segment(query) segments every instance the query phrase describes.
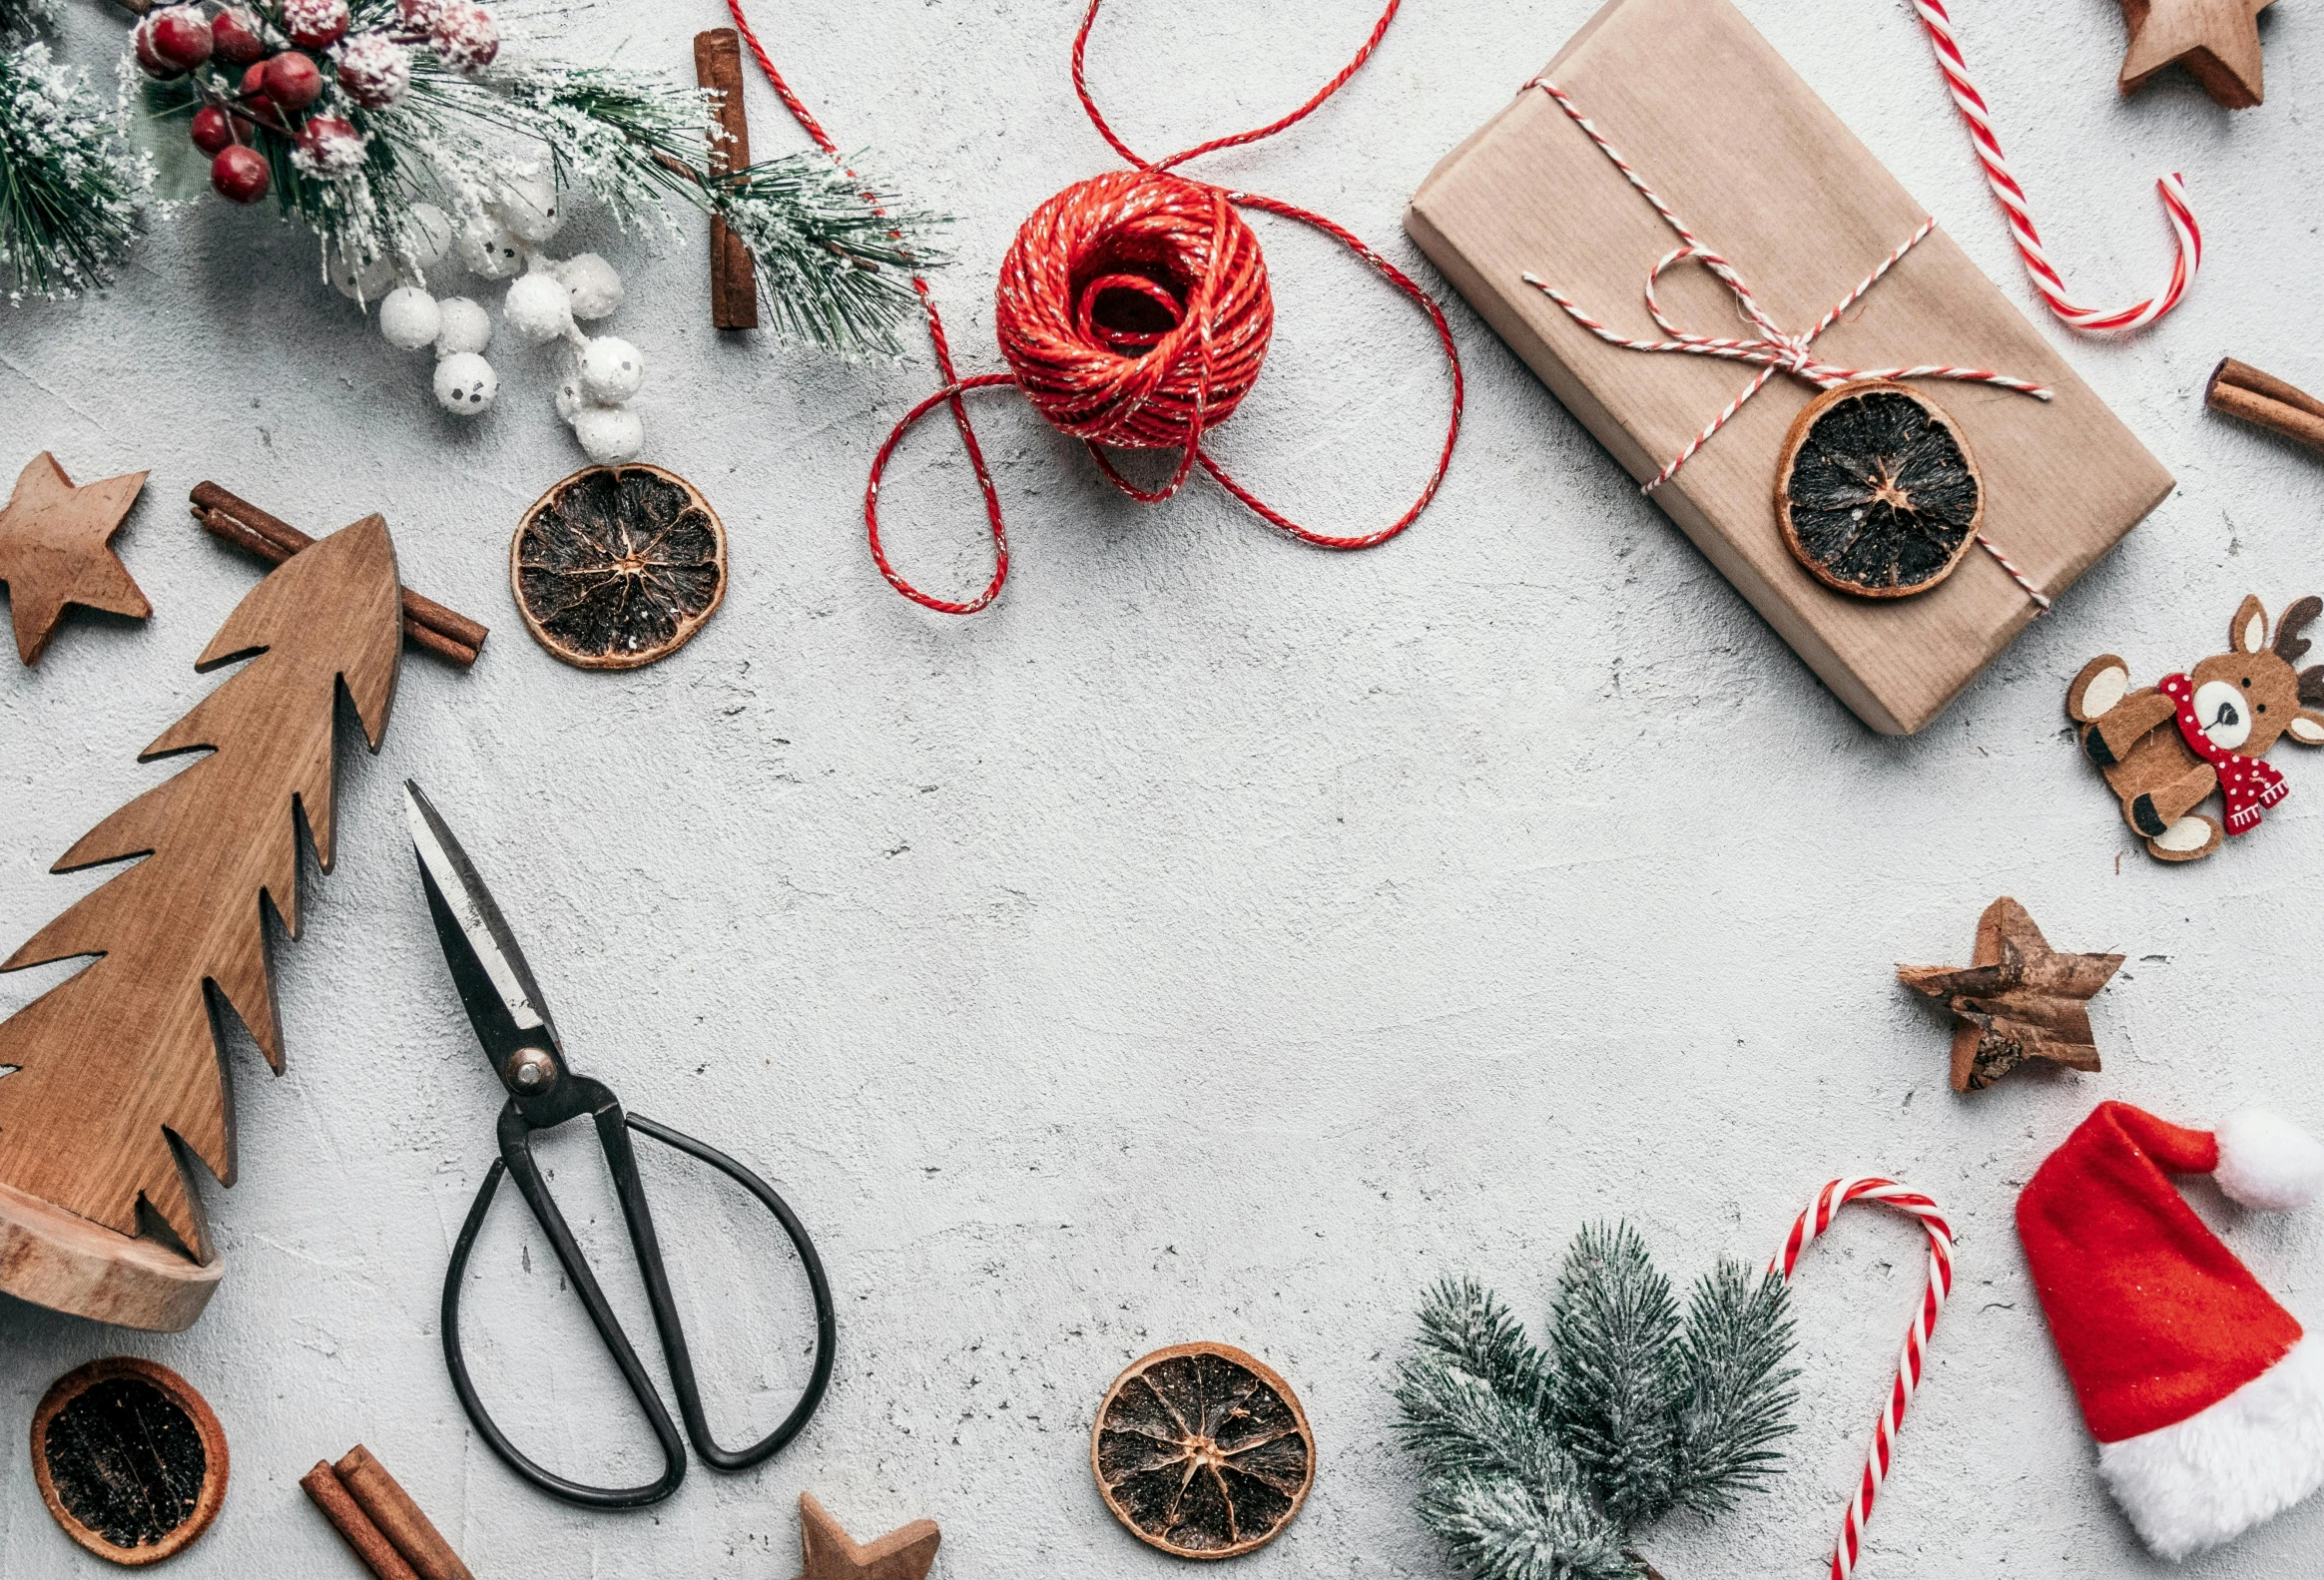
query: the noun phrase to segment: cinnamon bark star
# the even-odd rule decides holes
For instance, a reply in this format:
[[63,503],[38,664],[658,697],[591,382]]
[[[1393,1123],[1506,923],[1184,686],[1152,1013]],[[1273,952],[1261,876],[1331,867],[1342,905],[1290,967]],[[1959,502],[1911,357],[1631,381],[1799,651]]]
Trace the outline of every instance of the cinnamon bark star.
[[929,1519],[916,1520],[869,1544],[858,1543],[811,1494],[801,1494],[801,1536],[805,1569],[797,1580],[924,1580],[933,1562],[940,1539],[939,1528]]
[[2120,0],[2131,38],[2118,81],[2125,96],[2170,64],[2182,64],[2216,102],[2229,109],[2252,108],[2262,103],[2262,53],[2256,18],[2273,0]]
[[2123,955],[2062,953],[2051,949],[2024,906],[2007,895],[1992,902],[1981,919],[1971,968],[1898,966],[1899,979],[1920,993],[1943,1002],[1960,1021],[1953,1044],[1951,1083],[1956,1092],[1985,1088],[2028,1059],[2045,1059],[2070,1068],[2095,1072],[2101,1067],[2085,1005],[2121,966]]
[[77,488],[51,454],[43,451],[24,467],[5,510],[0,510],[0,582],[7,585],[17,648],[25,666],[37,665],[68,603],[144,619],[152,608],[108,543],[142,490],[147,473],[125,474]]

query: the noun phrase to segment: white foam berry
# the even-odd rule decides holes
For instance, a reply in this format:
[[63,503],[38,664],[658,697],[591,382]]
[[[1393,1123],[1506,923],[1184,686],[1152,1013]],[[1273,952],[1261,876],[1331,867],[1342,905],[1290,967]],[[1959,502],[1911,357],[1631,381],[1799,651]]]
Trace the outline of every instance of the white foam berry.
[[461,228],[457,243],[459,261],[470,271],[488,278],[505,278],[520,272],[525,264],[526,251],[520,240],[497,218],[487,215],[474,218]]
[[332,286],[343,296],[360,301],[376,301],[395,284],[395,269],[391,260],[383,257],[365,259],[359,266],[352,266],[335,245],[326,253],[326,272]]
[[416,350],[436,340],[442,328],[442,313],[438,302],[422,287],[404,285],[391,290],[379,304],[379,329],[387,342],[407,350]]
[[492,323],[486,310],[476,302],[464,296],[439,300],[440,327],[436,342],[439,356],[449,356],[464,353],[482,353],[492,338]]
[[588,341],[579,355],[579,375],[583,391],[593,401],[607,405],[619,403],[633,397],[642,385],[644,370],[642,354],[634,344],[617,336],[601,336]]
[[449,219],[440,208],[424,202],[413,205],[408,212],[397,238],[402,259],[421,272],[434,267],[450,256],[455,240],[455,231]]
[[511,283],[504,304],[504,319],[517,333],[536,343],[544,343],[565,333],[572,325],[569,292],[553,275],[545,271],[533,271]]
[[553,271],[570,292],[572,317],[586,321],[608,316],[621,305],[624,295],[623,281],[611,264],[595,253],[583,253],[553,265]]
[[615,464],[635,458],[642,450],[644,435],[642,420],[633,412],[624,406],[586,405],[575,416],[574,425],[577,438],[590,460],[601,465]]
[[538,245],[552,239],[563,224],[560,199],[551,171],[538,168],[507,177],[488,207],[512,233],[527,243]]
[[442,357],[435,366],[433,388],[439,404],[452,413],[465,416],[479,415],[490,407],[497,393],[497,374],[488,361],[474,352],[461,352]]
[[569,424],[574,423],[578,415],[587,403],[579,384],[577,374],[566,378],[561,382],[554,398],[554,406],[559,419]]

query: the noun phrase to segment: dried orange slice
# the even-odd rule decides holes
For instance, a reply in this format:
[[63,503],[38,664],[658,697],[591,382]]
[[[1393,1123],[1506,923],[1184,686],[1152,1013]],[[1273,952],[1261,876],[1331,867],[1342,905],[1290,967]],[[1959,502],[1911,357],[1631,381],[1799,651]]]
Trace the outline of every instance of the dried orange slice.
[[41,1496],[62,1529],[85,1550],[124,1566],[146,1566],[176,1554],[209,1528],[221,1508],[229,1479],[229,1454],[222,1428],[207,1402],[179,1374],[151,1360],[127,1356],[92,1361],[54,1382],[33,1416],[31,1443],[34,1474]]
[[1303,1409],[1287,1382],[1259,1360],[1223,1343],[1188,1343],[1159,1350],[1132,1364],[1117,1378],[1099,1410],[1092,1435],[1092,1471],[1109,1510],[1141,1540],[1174,1556],[1222,1560],[1250,1552],[1272,1541],[1299,1511],[1314,1479],[1313,1439]]
[[1905,384],[1865,379],[1826,391],[1801,411],[1791,427],[1778,468],[1776,503],[1785,542],[1812,574],[1834,589],[1866,597],[1893,598],[1927,592],[1951,574],[1976,537],[1985,511],[1982,480],[1965,439],[1942,408]]
[[642,463],[584,468],[553,486],[526,512],[510,545],[511,589],[530,634],[554,656],[577,667],[614,670],[639,667],[671,654],[689,640],[719,607],[726,585],[726,536],[719,518],[692,484],[665,469]]

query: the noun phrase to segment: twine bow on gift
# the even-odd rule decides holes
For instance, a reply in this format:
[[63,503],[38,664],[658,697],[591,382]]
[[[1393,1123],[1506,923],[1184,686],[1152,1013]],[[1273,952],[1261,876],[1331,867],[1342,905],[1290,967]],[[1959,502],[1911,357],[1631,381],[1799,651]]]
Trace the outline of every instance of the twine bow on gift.
[[[1811,349],[1814,341],[1872,289],[1901,260],[1936,230],[1934,217],[1928,219],[1806,332],[1787,333],[1766,313],[1733,263],[1702,241],[1644,181],[1560,87],[1539,77],[1525,86],[1539,89],[1575,122],[1684,243],[1650,267],[1643,291],[1649,314],[1669,338],[1646,341],[1621,335],[1581,309],[1568,295],[1526,270],[1521,277],[1559,305],[1578,324],[1606,342],[1632,350],[1703,355],[1757,365],[1761,372],[1641,489],[1649,494],[1669,479],[1778,373],[1788,373],[1826,390],[1857,380],[1947,379],[1995,385],[2046,401],[2053,397],[2049,388],[1990,370],[1937,363],[1861,370],[1819,360]],[[1659,305],[1655,286],[1665,270],[1690,261],[1699,263],[1733,291],[1742,312],[1759,334],[1743,339],[1694,334],[1673,323]],[[2040,610],[2051,603],[1982,531],[1976,538]]]

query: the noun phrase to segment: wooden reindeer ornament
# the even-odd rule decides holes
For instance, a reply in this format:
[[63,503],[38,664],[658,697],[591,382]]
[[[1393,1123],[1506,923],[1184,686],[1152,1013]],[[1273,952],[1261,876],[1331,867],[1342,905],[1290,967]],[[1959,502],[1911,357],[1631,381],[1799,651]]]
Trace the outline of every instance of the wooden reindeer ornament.
[[342,689],[375,753],[390,716],[402,639],[395,554],[384,522],[375,514],[290,557],[244,599],[199,659],[197,671],[249,662],[142,753],[141,760],[198,752],[208,755],[110,815],[55,862],[58,872],[145,857],[71,906],[2,963],[3,971],[89,954],[95,961],[0,1024],[0,1290],[36,1304],[134,1327],[183,1329],[200,1314],[220,1276],[183,1150],[227,1185],[235,1180],[234,1126],[216,1020],[231,1010],[279,1072],[284,1056],[271,982],[266,923],[269,907],[296,937],[300,816],[324,871],[333,863],[333,726]]
[[[2324,665],[2296,669],[2312,644],[2302,633],[2324,610],[2324,598],[2302,597],[2282,612],[2270,643],[2267,616],[2257,597],[2243,599],[2230,628],[2230,652],[2203,659],[2190,672],[2166,676],[2154,687],[2131,690],[2126,662],[2110,654],[2089,661],[2069,687],[2065,705],[2086,756],[2099,768],[2120,801],[2123,816],[2158,860],[2191,861],[2215,852],[2225,835],[2246,833],[2290,790],[2282,775],[2261,760],[2279,739],[2324,746]],[[2216,790],[2224,796],[2225,824],[2193,809]]]

